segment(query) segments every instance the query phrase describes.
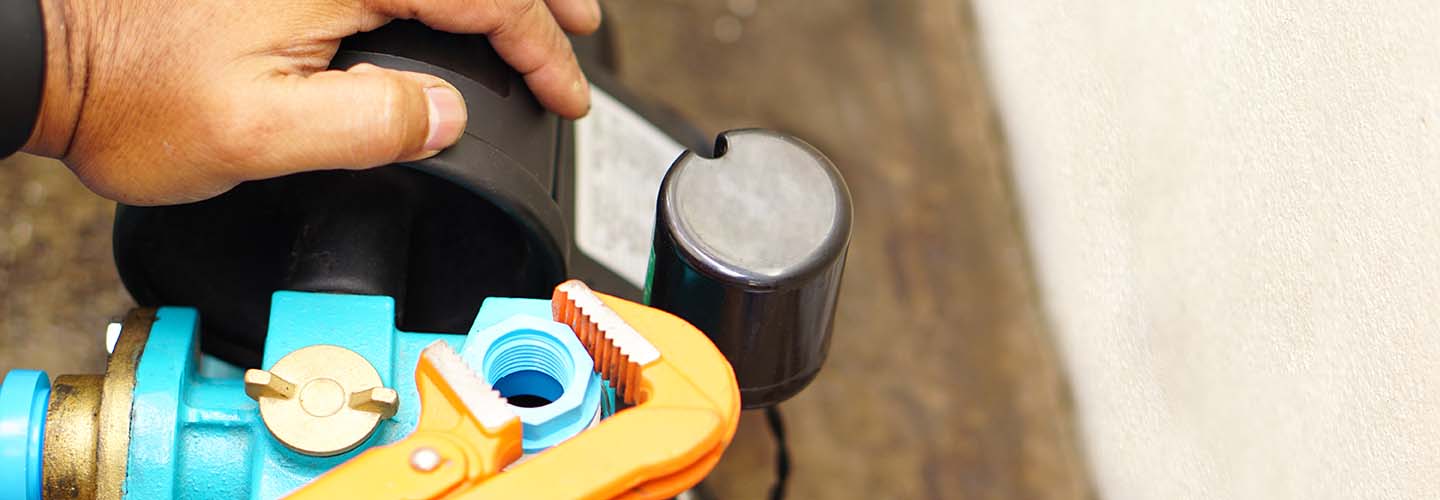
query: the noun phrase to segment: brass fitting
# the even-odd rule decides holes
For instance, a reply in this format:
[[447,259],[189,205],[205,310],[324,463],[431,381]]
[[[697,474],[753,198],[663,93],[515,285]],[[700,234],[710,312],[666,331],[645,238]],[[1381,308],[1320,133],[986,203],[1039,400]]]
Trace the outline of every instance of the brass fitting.
[[246,394],[259,403],[262,420],[275,439],[296,452],[313,456],[332,456],[351,450],[369,438],[382,420],[392,417],[398,408],[398,393],[392,389],[384,387],[378,373],[365,358],[348,349],[331,345],[313,345],[292,352],[275,363],[269,371],[254,369],[247,370],[244,377]]
[[55,377],[47,412],[42,467],[43,497],[49,499],[86,499],[121,500],[128,455],[130,419],[136,370],[155,318],[154,309],[134,309],[127,315],[104,375],[63,375]]

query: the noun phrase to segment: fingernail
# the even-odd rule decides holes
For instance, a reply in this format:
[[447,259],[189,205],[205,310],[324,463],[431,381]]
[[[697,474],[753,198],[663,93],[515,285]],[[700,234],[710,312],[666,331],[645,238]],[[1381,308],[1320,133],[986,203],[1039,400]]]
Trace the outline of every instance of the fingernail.
[[602,10],[598,0],[595,0],[590,3],[592,17],[598,25],[602,20]]
[[400,163],[418,162],[438,155],[442,151],[436,150],[430,150],[428,151],[424,151],[411,157],[402,159]]
[[432,87],[425,90],[429,111],[429,128],[424,150],[429,151],[438,151],[455,143],[463,132],[467,117],[467,112],[463,98],[457,91],[447,87]]
[[591,106],[591,94],[589,91],[589,84],[587,79],[582,76],[571,84],[571,92],[577,95],[580,100],[584,103],[585,108],[580,114],[582,117],[588,114]]

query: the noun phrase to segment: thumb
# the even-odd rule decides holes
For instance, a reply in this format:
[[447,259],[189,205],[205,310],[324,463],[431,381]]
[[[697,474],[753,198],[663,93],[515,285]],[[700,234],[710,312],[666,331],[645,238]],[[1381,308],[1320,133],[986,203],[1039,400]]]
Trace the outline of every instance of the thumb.
[[256,118],[272,123],[263,129],[286,137],[254,137],[241,139],[265,145],[257,155],[237,166],[245,170],[238,175],[246,179],[265,178],[312,170],[339,169],[360,169],[426,158],[455,143],[463,133],[467,118],[466,106],[459,91],[440,78],[425,74],[385,69],[362,63],[345,71],[326,71],[302,77],[287,77],[274,83],[258,102],[267,103],[268,110]]

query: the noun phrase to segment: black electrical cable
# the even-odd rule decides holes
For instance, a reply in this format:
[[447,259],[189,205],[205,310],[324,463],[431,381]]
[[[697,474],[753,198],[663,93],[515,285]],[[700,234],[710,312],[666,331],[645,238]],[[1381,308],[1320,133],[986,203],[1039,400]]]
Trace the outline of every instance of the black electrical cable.
[[41,8],[38,0],[0,0],[0,158],[4,158],[17,151],[28,141],[38,116],[43,92],[45,68],[45,27]]
[[775,479],[770,492],[770,500],[782,500],[786,494],[786,488],[790,471],[790,460],[783,419],[777,405],[765,408],[766,419],[776,447],[775,466]]

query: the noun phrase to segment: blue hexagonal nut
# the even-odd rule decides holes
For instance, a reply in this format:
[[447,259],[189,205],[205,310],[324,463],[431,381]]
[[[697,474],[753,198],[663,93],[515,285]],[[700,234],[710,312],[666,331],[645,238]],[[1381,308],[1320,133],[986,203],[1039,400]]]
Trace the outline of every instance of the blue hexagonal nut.
[[593,369],[594,362],[571,328],[564,324],[528,315],[516,315],[471,335],[460,352],[463,359],[505,397],[523,424],[522,446],[526,455],[542,451],[580,433],[599,419],[602,383]]

